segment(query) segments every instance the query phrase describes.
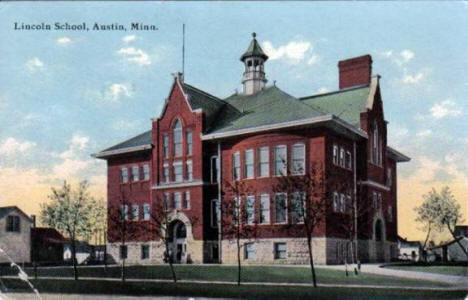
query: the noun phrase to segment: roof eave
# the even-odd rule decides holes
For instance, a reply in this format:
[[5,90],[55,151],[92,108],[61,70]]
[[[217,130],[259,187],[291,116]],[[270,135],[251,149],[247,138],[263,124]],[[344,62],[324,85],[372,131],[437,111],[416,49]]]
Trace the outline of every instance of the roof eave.
[[144,144],[146,145],[141,145],[132,147],[128,147],[114,150],[104,151],[97,153],[91,154],[92,157],[101,159],[105,159],[109,157],[129,153],[142,151],[149,150],[152,148],[152,144]]
[[396,150],[389,146],[387,146],[387,155],[392,158],[396,160],[398,162],[408,162],[412,159],[411,158]]

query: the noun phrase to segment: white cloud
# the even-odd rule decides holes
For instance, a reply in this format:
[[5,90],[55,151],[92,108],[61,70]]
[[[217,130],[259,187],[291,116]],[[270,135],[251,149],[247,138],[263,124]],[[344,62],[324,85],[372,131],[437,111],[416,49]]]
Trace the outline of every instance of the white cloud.
[[65,36],[63,37],[58,38],[56,42],[57,42],[58,45],[65,46],[69,44],[70,42],[71,44],[71,39],[68,37]]
[[402,51],[401,50],[400,56],[402,57],[403,61],[404,62],[408,62],[412,59],[414,58],[415,54],[410,50],[406,49]]
[[0,154],[5,155],[19,154],[24,153],[32,148],[36,146],[36,143],[27,141],[20,141],[12,137],[9,137],[0,144]]
[[[280,45],[276,49],[270,41],[265,41],[263,44],[263,48],[268,56],[270,60],[285,59],[292,61],[292,62],[297,63],[304,59],[306,54],[310,50],[312,50],[312,46],[310,42],[300,41],[292,41],[285,45]],[[312,59],[312,64],[317,58]]]
[[75,158],[80,155],[80,152],[85,151],[89,142],[89,137],[80,135],[76,133],[75,133],[69,142],[68,149],[58,155],[61,158],[65,160]]
[[458,107],[455,102],[450,99],[447,99],[435,104],[430,108],[430,112],[433,117],[437,119],[440,119],[446,117],[457,117],[461,115],[462,111],[461,107]]
[[381,54],[386,57],[391,57],[393,54],[393,50],[388,50],[381,53]]
[[150,65],[152,62],[150,57],[146,52],[141,49],[132,47],[125,47],[127,48],[122,48],[117,51],[118,54],[122,56],[128,61],[132,63],[136,63],[136,64],[141,66]]
[[404,75],[402,81],[406,84],[416,84],[420,82],[425,76],[423,72],[419,72],[413,75],[408,74]]
[[87,168],[91,165],[89,160],[82,160],[78,159],[66,158],[62,163],[58,164],[53,167],[53,173],[56,178],[68,178],[78,173],[78,172]]
[[126,35],[128,36],[124,36],[122,39],[123,42],[128,43],[129,43],[136,40],[136,36],[134,35]]
[[415,53],[412,51],[408,49],[403,49],[399,54],[395,54],[393,50],[388,50],[381,52],[381,55],[392,60],[397,65],[401,66],[406,63],[413,59],[415,57]]
[[133,93],[133,89],[131,85],[127,83],[113,83],[107,87],[107,89],[105,93],[105,98],[112,101],[118,101],[122,98],[125,97],[129,98],[132,97]]
[[44,68],[44,64],[38,57],[34,57],[26,62],[26,67],[32,72],[34,72]]
[[308,59],[307,63],[308,65],[312,65],[317,63],[319,62],[319,58],[318,56],[314,54],[315,55],[313,55]]
[[432,130],[428,129],[420,131],[417,134],[418,137],[426,137],[431,135],[432,134]]

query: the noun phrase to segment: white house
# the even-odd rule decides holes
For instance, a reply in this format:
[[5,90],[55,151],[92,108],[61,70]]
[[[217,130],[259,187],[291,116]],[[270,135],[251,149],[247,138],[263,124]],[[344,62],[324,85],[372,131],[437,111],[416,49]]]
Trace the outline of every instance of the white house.
[[468,261],[468,258],[461,248],[460,244],[464,247],[467,252],[468,250],[468,237],[460,236],[455,239],[447,243],[438,246],[431,249],[430,248],[431,252],[435,254],[437,258],[441,259],[442,261],[459,262],[464,261]]
[[418,261],[421,259],[422,253],[422,249],[421,244],[417,241],[409,241],[400,237],[398,237],[398,246],[399,254],[398,258],[401,260],[407,260]]
[[16,206],[8,206],[6,207],[0,207],[0,248],[4,252],[0,251],[0,263],[6,263],[10,262],[8,256],[16,263],[31,262],[31,229],[33,221],[32,219]]

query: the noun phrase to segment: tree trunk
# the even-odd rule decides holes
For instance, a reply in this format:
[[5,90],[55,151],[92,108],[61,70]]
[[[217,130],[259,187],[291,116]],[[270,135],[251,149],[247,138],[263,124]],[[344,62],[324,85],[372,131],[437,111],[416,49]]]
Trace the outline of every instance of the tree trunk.
[[426,238],[423,245],[423,249],[425,249],[429,238],[430,236],[431,228],[430,224],[428,230],[426,237]]
[[237,239],[237,256],[238,268],[238,272],[237,285],[240,286],[241,280],[241,265],[240,248],[240,239],[238,234]]
[[78,280],[77,262],[76,257],[76,241],[74,237],[71,240],[72,259],[73,268],[74,272],[74,279],[77,280]]
[[172,261],[172,257],[170,256],[169,255],[169,244],[166,240],[165,244],[166,248],[167,257],[171,272],[174,283],[178,282],[177,281],[176,273],[175,272]]
[[447,228],[448,228],[452,236],[456,241],[457,243],[460,247],[464,253],[467,258],[468,258],[468,252],[465,248],[460,242],[460,241],[455,235],[454,231],[450,228],[449,224],[447,224]]
[[311,273],[313,284],[314,287],[317,287],[315,270],[314,265],[312,247],[312,240],[310,235],[308,235],[307,239],[308,245],[309,259],[310,263]]
[[121,281],[124,282],[125,282],[125,276],[126,278],[125,269],[125,260],[127,259],[123,258],[122,257],[121,270]]

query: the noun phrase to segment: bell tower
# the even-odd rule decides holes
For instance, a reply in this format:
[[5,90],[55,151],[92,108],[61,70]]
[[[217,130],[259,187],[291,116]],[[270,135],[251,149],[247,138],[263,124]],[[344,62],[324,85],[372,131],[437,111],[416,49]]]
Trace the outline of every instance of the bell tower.
[[261,48],[256,39],[256,33],[252,33],[252,40],[248,48],[245,53],[241,56],[240,60],[244,63],[245,69],[243,75],[242,81],[243,87],[243,93],[247,95],[251,95],[263,90],[267,81],[265,75],[264,68],[264,64],[268,58]]

